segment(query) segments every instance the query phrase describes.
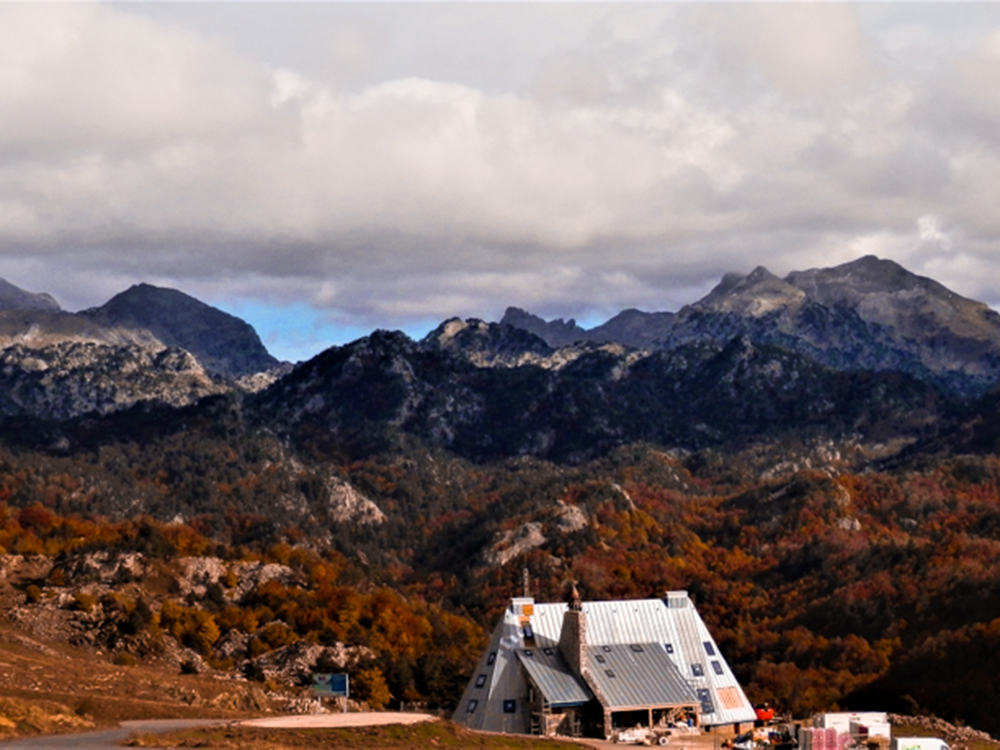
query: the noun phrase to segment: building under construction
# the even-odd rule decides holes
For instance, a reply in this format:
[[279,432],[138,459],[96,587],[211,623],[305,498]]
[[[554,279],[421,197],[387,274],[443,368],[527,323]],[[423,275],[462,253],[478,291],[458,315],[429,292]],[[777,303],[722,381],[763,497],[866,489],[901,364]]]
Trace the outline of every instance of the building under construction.
[[453,718],[472,729],[522,734],[611,737],[618,731],[639,727],[693,726],[697,727],[748,724],[755,720],[754,711],[686,592],[669,592],[663,599],[581,602],[575,590],[569,603],[536,603],[529,597],[513,599],[495,630]]

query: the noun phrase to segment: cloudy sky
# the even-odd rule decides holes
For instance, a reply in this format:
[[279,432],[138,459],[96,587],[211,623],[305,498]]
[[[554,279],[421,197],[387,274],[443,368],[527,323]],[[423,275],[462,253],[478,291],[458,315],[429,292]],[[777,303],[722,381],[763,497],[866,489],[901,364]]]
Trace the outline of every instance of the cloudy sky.
[[382,327],[419,335],[450,315],[498,320],[507,304],[595,325],[624,308],[671,311],[705,294],[724,273],[765,265],[775,273],[831,265],[869,254],[893,259],[970,297],[1000,304],[1000,4],[601,3],[119,3],[0,3],[0,276],[28,290],[50,292],[70,311],[98,304],[139,280],[180,289],[251,321],[274,354],[295,360]]

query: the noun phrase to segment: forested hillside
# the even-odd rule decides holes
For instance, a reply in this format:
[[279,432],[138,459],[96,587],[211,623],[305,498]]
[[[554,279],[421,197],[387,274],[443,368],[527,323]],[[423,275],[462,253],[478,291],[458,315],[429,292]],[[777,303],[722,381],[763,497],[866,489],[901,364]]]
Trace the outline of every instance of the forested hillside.
[[[445,706],[455,699],[484,635],[528,568],[535,597],[554,601],[564,596],[567,581],[578,580],[585,598],[648,597],[676,588],[690,591],[753,700],[768,700],[799,715],[832,706],[921,709],[996,732],[994,664],[1000,641],[1000,459],[969,455],[858,473],[830,447],[825,467],[812,468],[817,451],[762,477],[762,453],[668,452],[646,444],[622,448],[586,465],[564,466],[525,457],[477,465],[400,437],[390,450],[322,464],[303,452],[294,461],[275,438],[240,423],[239,409],[228,403],[225,413],[177,415],[175,425],[136,413],[109,437],[92,423],[78,424],[71,450],[5,449],[0,457],[0,491],[4,518],[0,544],[8,554],[47,554],[58,571],[87,550],[137,551],[156,559],[208,554],[232,561],[262,558],[293,565],[302,575],[297,585],[269,583],[232,602],[184,598],[157,612],[162,629],[222,666],[234,668],[294,639],[367,646],[393,700],[428,699]],[[385,521],[308,524],[329,500],[321,479],[327,470],[382,509]],[[108,522],[106,513],[131,509],[182,522]],[[232,629],[246,633],[243,650],[216,653],[215,644]],[[983,690],[955,701],[955,681],[972,674]],[[53,573],[38,583],[43,602],[47,587],[75,585]],[[391,622],[414,633],[378,634],[377,621]],[[268,512],[284,499],[301,515]],[[209,632],[207,638],[188,634],[198,621]]]

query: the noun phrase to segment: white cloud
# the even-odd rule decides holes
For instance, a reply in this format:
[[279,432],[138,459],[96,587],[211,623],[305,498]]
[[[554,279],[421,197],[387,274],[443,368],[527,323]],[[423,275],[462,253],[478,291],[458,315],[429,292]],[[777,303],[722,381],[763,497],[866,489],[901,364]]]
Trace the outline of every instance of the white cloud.
[[[864,12],[863,6],[819,4],[370,6],[326,4],[280,7],[218,6],[214,22],[207,8],[77,4],[0,5],[0,255],[10,281],[54,293],[70,306],[100,303],[54,266],[94,279],[153,280],[219,296],[229,289],[286,303],[298,296],[345,319],[394,326],[415,318],[498,314],[508,302],[567,317],[632,307],[674,308],[726,272],[765,264],[778,273],[835,262],[873,251],[930,269],[945,251],[966,259],[949,277],[961,292],[981,288],[981,268],[995,266],[1000,249],[994,186],[1000,182],[999,102],[994,84],[1000,63],[1000,31],[951,30],[949,46],[931,57],[915,53],[933,37],[920,8]],[[238,15],[269,20],[266,28],[222,22]],[[280,49],[272,29],[289,37]]]

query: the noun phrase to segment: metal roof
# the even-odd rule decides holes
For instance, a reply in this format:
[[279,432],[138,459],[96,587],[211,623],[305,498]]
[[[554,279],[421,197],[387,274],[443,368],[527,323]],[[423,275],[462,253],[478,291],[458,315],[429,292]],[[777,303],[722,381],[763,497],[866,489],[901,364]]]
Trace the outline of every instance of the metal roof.
[[591,646],[587,648],[588,662],[591,678],[604,698],[605,707],[615,710],[652,707],[697,706],[700,702],[665,651],[663,645],[656,643],[636,643],[628,645],[607,645]]
[[[751,705],[687,593],[683,591],[671,591],[661,599],[593,601],[583,602],[582,607],[587,619],[587,640],[590,645],[606,645],[654,642],[662,644],[683,678],[699,698],[702,724],[719,725],[753,721],[756,717]],[[564,613],[567,607],[565,603],[536,603],[531,621],[536,633],[558,639]]]
[[556,646],[546,646],[529,649],[517,649],[516,654],[519,661],[528,673],[531,679],[552,707],[560,707],[582,705],[594,699],[593,694],[583,681],[571,671]]
[[[605,645],[658,644],[676,669],[670,674],[679,676],[697,698],[703,725],[718,725],[748,722],[756,718],[752,707],[686,592],[670,592],[662,599],[583,602],[588,650]],[[493,633],[489,648],[483,655],[454,715],[454,720],[475,729],[524,734],[530,729],[527,708],[528,686],[522,659],[515,652],[526,647],[521,622],[527,617],[534,635],[534,652],[549,647],[557,650],[566,603],[536,603],[530,598],[513,600]],[[516,712],[508,711],[513,700]]]

